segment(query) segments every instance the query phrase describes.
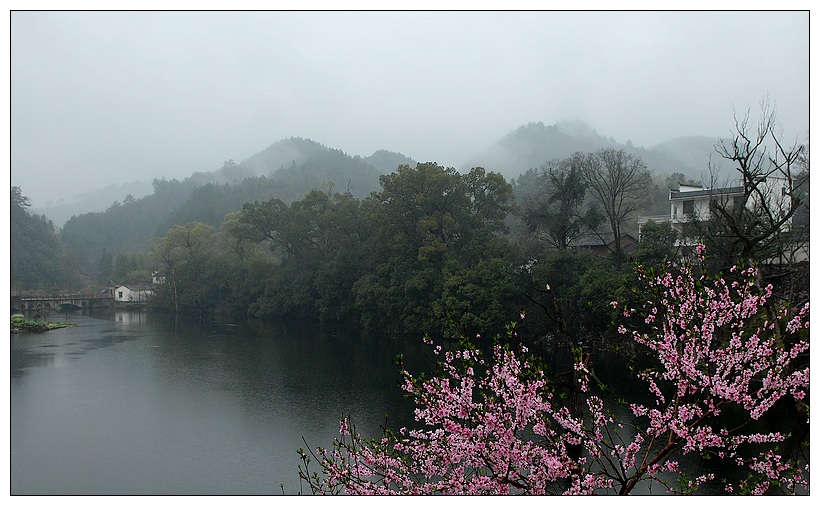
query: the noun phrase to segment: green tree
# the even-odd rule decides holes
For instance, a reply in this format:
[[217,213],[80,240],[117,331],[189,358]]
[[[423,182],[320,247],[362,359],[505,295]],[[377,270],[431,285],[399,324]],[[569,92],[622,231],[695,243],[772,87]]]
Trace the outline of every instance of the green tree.
[[114,272],[113,256],[105,247],[98,261],[98,270],[97,281],[102,284],[108,284],[113,282]]
[[237,235],[251,241],[268,243],[277,265],[253,309],[254,314],[261,316],[286,316],[341,320],[356,318],[351,296],[352,286],[367,267],[363,260],[363,250],[370,229],[364,222],[360,201],[348,193],[332,193],[314,189],[303,198],[288,205],[278,199],[245,205],[234,226]]
[[224,274],[226,281],[227,297],[220,300],[217,309],[220,313],[241,314],[248,314],[253,315],[258,309],[258,301],[265,289],[266,281],[273,276],[273,264],[270,256],[259,248],[257,241],[253,239],[256,232],[251,225],[241,221],[242,213],[238,212],[228,213],[220,227],[220,235],[226,270]]
[[588,183],[584,176],[585,155],[576,152],[572,157],[548,162],[542,167],[535,183],[537,190],[523,203],[522,216],[530,232],[540,238],[543,237],[550,246],[560,249],[565,249],[581,234],[598,226],[603,217],[587,198]]
[[11,192],[10,196],[12,209],[22,209],[24,210],[30,206],[30,199],[22,194],[22,189],[18,186],[11,186]]
[[668,223],[657,223],[650,221],[642,226],[640,241],[633,255],[633,259],[638,263],[647,266],[654,267],[661,266],[665,260],[672,260],[678,256],[678,248],[677,243],[679,234],[676,230],[670,227]]
[[123,282],[130,271],[131,267],[128,256],[123,254],[119,254],[116,258],[114,266],[113,274],[116,282],[121,283]]
[[212,226],[194,222],[183,226],[175,226],[162,238],[157,241],[154,247],[154,252],[162,264],[162,269],[166,274],[166,283],[158,289],[151,305],[157,309],[162,308],[180,313],[185,312],[203,316],[211,312],[221,299],[221,292],[225,278],[226,263],[218,248],[219,242],[215,230]]
[[272,252],[288,257],[293,253],[294,246],[289,241],[288,229],[289,225],[288,207],[280,198],[273,198],[266,202],[256,202],[244,205],[239,219],[240,223],[250,225],[242,232],[258,242],[267,242]]
[[440,321],[445,322],[444,329],[470,339],[480,335],[491,337],[504,334],[504,324],[508,315],[517,311],[516,303],[521,304],[518,295],[520,291],[519,280],[512,271],[509,263],[502,258],[488,258],[469,268],[453,264],[445,268],[442,274],[443,280],[441,296],[433,302],[432,307]]
[[506,221],[507,216],[513,209],[514,197],[512,187],[499,173],[487,172],[483,167],[474,167],[462,178],[467,186],[468,196],[470,200],[472,212],[481,217],[485,226],[492,232],[508,232]]
[[450,312],[444,292],[445,272],[463,279],[463,269],[474,269],[482,262],[501,255],[506,249],[506,240],[498,235],[504,228],[506,213],[512,206],[512,187],[498,175],[477,167],[464,177],[453,169],[430,163],[420,163],[414,168],[403,164],[396,172],[381,177],[382,191],[374,193],[365,205],[374,227],[368,261],[371,271],[362,275],[354,285],[356,305],[365,321],[403,331],[422,328],[442,328],[441,316]]
[[80,282],[76,266],[58,236],[54,233],[53,224],[43,216],[29,214],[27,209],[30,204],[29,198],[24,196],[20,187],[11,186],[10,201],[10,280],[13,287],[19,289],[40,289],[52,292],[77,288]]

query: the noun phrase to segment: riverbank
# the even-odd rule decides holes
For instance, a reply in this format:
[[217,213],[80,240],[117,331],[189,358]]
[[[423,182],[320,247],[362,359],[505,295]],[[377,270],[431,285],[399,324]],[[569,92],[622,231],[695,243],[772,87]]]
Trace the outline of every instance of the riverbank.
[[16,314],[11,316],[11,333],[39,333],[62,328],[77,326],[75,323],[59,322],[49,322],[43,321],[25,320],[23,315],[19,314]]

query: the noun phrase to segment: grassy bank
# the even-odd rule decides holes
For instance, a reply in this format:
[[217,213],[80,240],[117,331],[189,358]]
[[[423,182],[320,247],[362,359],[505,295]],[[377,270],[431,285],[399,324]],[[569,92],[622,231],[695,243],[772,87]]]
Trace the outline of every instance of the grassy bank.
[[75,323],[53,322],[26,320],[24,316],[20,314],[16,314],[11,316],[11,333],[41,333],[50,330],[74,326],[76,325]]

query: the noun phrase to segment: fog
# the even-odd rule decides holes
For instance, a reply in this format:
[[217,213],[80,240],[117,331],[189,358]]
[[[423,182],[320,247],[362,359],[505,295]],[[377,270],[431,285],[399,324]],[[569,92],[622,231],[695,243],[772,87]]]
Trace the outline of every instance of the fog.
[[729,136],[735,113],[755,112],[766,95],[775,107],[787,142],[806,142],[809,125],[809,12],[796,12],[17,12],[10,14],[10,184],[20,186],[35,207],[44,207],[106,185],[161,177],[182,179],[195,171],[216,171],[227,159],[244,160],[282,138],[304,137],[353,155],[367,156],[382,148],[417,159],[455,167],[526,122],[584,121],[600,134],[648,148],[679,136]]

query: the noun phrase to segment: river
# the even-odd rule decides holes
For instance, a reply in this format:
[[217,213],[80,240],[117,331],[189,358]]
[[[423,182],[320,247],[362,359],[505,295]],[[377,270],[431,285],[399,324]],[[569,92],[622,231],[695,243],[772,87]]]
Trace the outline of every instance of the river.
[[[66,320],[77,326],[36,334],[10,335],[10,489],[12,495],[266,495],[310,493],[300,488],[297,449],[308,445],[329,447],[338,433],[340,416],[351,415],[359,433],[378,437],[384,424],[394,428],[412,424],[412,404],[398,388],[399,370],[393,359],[402,353],[411,372],[430,368],[429,351],[416,339],[396,339],[328,328],[303,322],[273,323],[251,321],[238,325],[193,323],[145,313],[111,311],[92,315],[52,315],[49,321]],[[644,387],[624,378],[621,359],[599,362],[598,373],[615,391],[608,399],[637,396]],[[804,430],[792,416],[776,417],[769,430]],[[706,469],[684,457],[682,463],[693,474],[708,471],[723,474],[722,465]],[[703,488],[700,493],[721,494],[719,481]]]
[[389,412],[391,426],[405,425],[412,416],[412,406],[397,387],[399,369],[392,361],[401,352],[410,360],[423,360],[420,347],[414,343],[374,337],[359,337],[307,324],[252,323],[240,326],[216,325],[204,326],[170,320],[143,313],[109,312],[91,316],[51,316],[49,321],[68,320],[77,326],[36,334],[11,335],[10,365],[11,495],[258,495],[297,494],[299,490],[297,449],[304,446],[303,436],[311,446],[329,446],[338,433],[340,415],[351,415],[359,431],[376,437]]

